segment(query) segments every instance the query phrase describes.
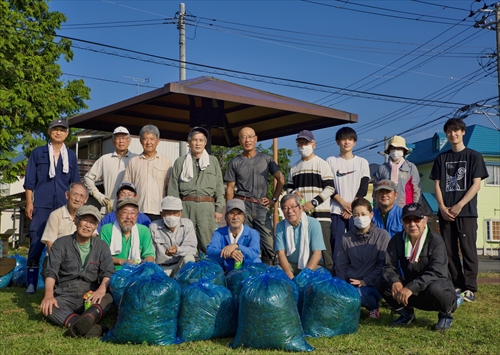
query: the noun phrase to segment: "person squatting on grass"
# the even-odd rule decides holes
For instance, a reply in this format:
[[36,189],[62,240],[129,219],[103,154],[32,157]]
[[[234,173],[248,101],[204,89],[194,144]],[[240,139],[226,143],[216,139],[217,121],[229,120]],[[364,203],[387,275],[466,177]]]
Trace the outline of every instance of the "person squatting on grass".
[[[68,328],[66,335],[73,337],[80,336],[87,337],[100,337],[104,331],[98,323],[111,307],[113,300],[111,294],[107,292],[110,278],[115,271],[109,247],[106,243],[98,238],[91,237],[100,219],[100,213],[95,206],[81,206],[76,215],[76,232],[71,235],[59,238],[54,241],[48,259],[47,266],[43,271],[43,276],[45,280],[45,295],[40,306],[43,315],[54,324]],[[84,297],[89,291],[93,291],[89,298],[91,305],[85,310]]]
[[406,326],[415,320],[414,308],[430,311],[438,311],[438,322],[435,326],[436,331],[446,330],[450,328],[453,320],[452,314],[457,308],[457,298],[448,269],[448,260],[443,239],[439,234],[429,229],[427,225],[427,219],[420,204],[412,203],[403,207],[403,218],[404,231],[393,236],[387,247],[386,259],[382,274],[377,283],[377,290],[400,317],[388,326]]

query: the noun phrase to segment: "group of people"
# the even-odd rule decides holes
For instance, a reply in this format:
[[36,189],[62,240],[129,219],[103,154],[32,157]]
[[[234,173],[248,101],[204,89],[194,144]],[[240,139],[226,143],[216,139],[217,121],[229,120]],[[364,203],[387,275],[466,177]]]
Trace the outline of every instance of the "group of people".
[[[366,198],[370,176],[368,162],[352,153],[357,140],[356,132],[350,127],[341,128],[335,136],[341,154],[324,160],[314,154],[316,143],[313,133],[306,130],[299,132],[296,141],[301,159],[290,168],[286,193],[279,204],[285,219],[278,223],[274,235],[269,208],[277,203],[285,184],[284,177],[275,161],[255,148],[258,138],[253,128],[245,127],[238,133],[242,153],[230,161],[224,177],[217,159],[205,150],[209,134],[204,127],[194,127],[186,138],[190,149],[173,163],[157,152],[161,134],[154,125],[145,125],[138,134],[144,151],[139,156],[127,150],[132,138],[125,127],[117,127],[111,136],[115,151],[98,158],[81,183],[75,153],[65,147],[64,141],[68,134],[67,121],[57,120],[49,125],[49,143],[34,150],[29,159],[25,182],[27,204],[26,213],[31,220],[27,276],[27,294],[36,292],[40,256],[46,244],[48,255],[43,271],[46,288],[41,307],[43,314],[54,323],[67,327],[69,336],[100,336],[103,330],[97,323],[110,307],[109,277],[126,263],[155,262],[171,277],[201,252],[219,263],[227,273],[242,263],[278,264],[292,280],[302,269],[322,266],[358,289],[364,307],[376,318],[382,296],[400,316],[392,325],[408,325],[414,318],[413,307],[439,311],[439,321],[435,329],[449,329],[453,313],[457,306],[457,293],[464,291],[465,300],[473,301],[476,290],[477,258],[474,276],[473,257],[464,254],[475,249],[475,229],[468,222],[477,219],[476,196],[481,180],[487,176],[481,156],[462,145],[466,127],[461,120],[449,120],[444,128],[453,149],[436,160],[431,176],[435,181],[443,237],[427,228],[427,219],[420,204],[420,176],[415,166],[403,158],[409,151],[403,138],[396,136],[391,139],[386,153],[391,157],[374,175],[374,210]],[[104,216],[96,207],[85,205],[90,194],[109,212]],[[274,178],[276,185],[273,196],[268,196],[269,174]],[[457,256],[459,241],[464,258],[465,276]],[[223,217],[228,226],[215,228]],[[102,179],[103,192],[95,186]],[[85,309],[84,294],[91,307]]]

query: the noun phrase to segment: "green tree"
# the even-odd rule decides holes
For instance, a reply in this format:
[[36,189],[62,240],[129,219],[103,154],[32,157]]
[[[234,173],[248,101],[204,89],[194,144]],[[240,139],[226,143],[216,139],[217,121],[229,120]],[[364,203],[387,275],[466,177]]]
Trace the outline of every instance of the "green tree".
[[[230,148],[221,146],[212,146],[212,155],[218,158],[221,168],[224,177],[229,161],[243,152],[240,146]],[[280,148],[278,150],[278,164],[282,173],[285,178],[285,189],[290,169],[290,159],[293,153],[292,149]],[[261,143],[256,146],[256,151],[273,156],[273,145],[268,148],[264,148]],[[268,180],[269,178],[268,191],[268,196],[272,196],[274,189],[274,176],[269,175]]]
[[0,4],[0,123],[1,127],[0,138],[0,177],[5,182],[11,182],[23,175],[29,155],[34,148],[45,143],[48,124],[53,120],[78,113],[82,109],[87,107],[84,102],[90,98],[90,89],[84,85],[83,79],[64,82],[61,79],[62,71],[57,61],[62,58],[69,62],[73,57],[70,40],[56,38],[56,31],[66,19],[62,13],[49,11],[47,1],[37,0],[2,0]]

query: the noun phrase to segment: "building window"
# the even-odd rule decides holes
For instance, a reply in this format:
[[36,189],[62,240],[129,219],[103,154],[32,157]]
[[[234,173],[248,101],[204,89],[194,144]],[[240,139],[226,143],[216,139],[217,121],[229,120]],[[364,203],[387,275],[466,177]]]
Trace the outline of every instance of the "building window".
[[88,159],[95,160],[97,160],[101,155],[101,142],[100,140],[96,140],[88,143]]
[[487,241],[492,242],[500,242],[500,220],[486,220]]
[[485,179],[485,185],[496,186],[500,186],[500,166],[488,165],[487,164],[487,169],[489,176],[489,177]]

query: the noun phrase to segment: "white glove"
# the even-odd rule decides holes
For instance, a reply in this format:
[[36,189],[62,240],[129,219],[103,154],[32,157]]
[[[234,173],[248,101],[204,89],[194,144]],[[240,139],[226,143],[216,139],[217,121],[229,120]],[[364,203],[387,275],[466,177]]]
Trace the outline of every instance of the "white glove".
[[107,207],[110,204],[111,200],[98,190],[97,189],[93,191],[93,195],[96,200],[103,206]]

